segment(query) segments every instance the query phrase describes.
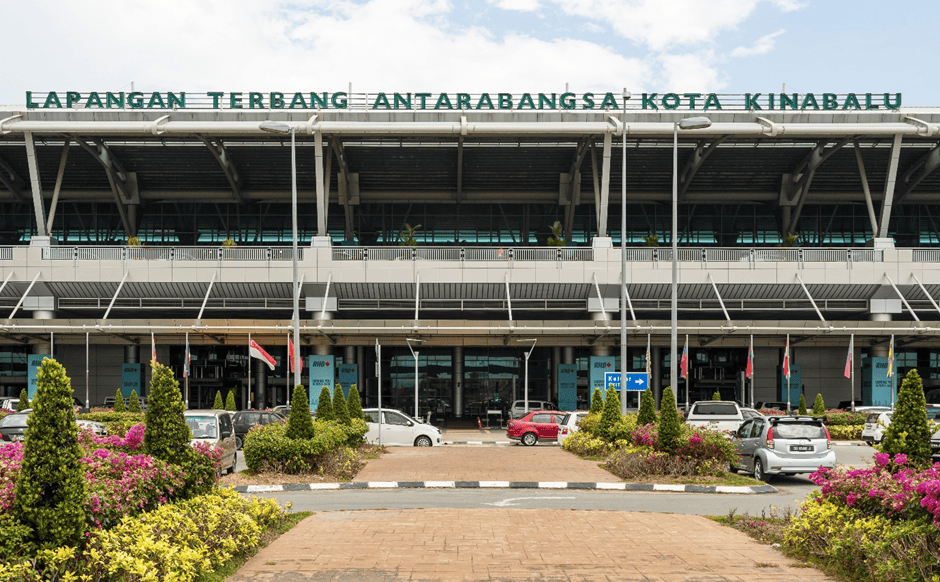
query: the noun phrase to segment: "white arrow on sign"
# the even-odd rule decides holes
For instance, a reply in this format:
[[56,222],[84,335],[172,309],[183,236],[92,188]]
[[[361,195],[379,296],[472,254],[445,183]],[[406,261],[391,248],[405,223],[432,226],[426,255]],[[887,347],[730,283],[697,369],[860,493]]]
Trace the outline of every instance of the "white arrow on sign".
[[646,382],[641,378],[638,378],[634,380],[636,384],[642,385]]
[[488,503],[483,504],[501,507],[515,506],[520,504],[511,503],[515,501],[528,500],[561,499],[575,499],[575,497],[566,497],[545,496],[541,497],[526,497],[506,499],[498,502]]

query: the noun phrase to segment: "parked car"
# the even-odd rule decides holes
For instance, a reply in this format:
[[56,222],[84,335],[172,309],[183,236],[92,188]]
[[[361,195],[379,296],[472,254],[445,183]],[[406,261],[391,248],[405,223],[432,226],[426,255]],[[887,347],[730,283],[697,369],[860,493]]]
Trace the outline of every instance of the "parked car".
[[530,412],[520,419],[512,419],[507,422],[507,437],[511,440],[521,441],[523,445],[530,446],[537,444],[539,440],[557,440],[558,436],[559,426],[566,414],[560,411],[552,410],[539,410]]
[[528,399],[528,408],[526,408],[526,400],[514,400],[510,408],[510,419],[519,419],[523,417],[531,411],[546,410],[552,411],[556,409],[555,404],[550,401],[547,401]]
[[[110,396],[105,398],[103,403],[103,407],[109,408],[113,408],[116,400],[114,396]],[[147,409],[147,396],[139,397],[138,396],[138,400],[141,406],[141,411],[145,412]],[[126,411],[129,403],[129,397],[124,397]]]
[[263,425],[272,424],[285,421],[285,416],[277,412],[271,411],[240,411],[233,414],[232,420],[235,432],[236,449],[241,450],[243,445],[243,439],[252,427],[259,425]]
[[230,413],[224,410],[205,409],[201,410],[190,410],[184,411],[184,418],[192,433],[191,445],[201,442],[212,444],[222,449],[221,470],[227,473],[234,473],[237,461],[237,450],[235,444],[235,435]]
[[809,416],[768,416],[745,421],[735,433],[732,441],[736,449],[737,459],[731,468],[733,472],[739,469],[753,473],[756,480],[769,481],[772,475],[790,475],[815,472],[821,467],[835,467],[836,457],[831,445],[831,439],[822,419]]
[[744,416],[736,402],[732,401],[719,401],[705,400],[694,403],[685,421],[689,425],[723,431],[735,432],[744,421]]
[[579,431],[579,421],[591,413],[588,411],[578,411],[568,413],[564,416],[559,424],[557,439],[558,444],[562,445],[567,438],[569,436],[575,432]]
[[[777,410],[786,411],[788,408],[786,402],[772,401],[768,401],[766,402],[758,402],[754,405],[754,409],[760,410],[762,409]],[[795,407],[791,403],[791,408]],[[798,401],[797,404],[798,407]]]
[[884,432],[891,421],[893,411],[885,412],[871,412],[867,414],[866,419],[861,436],[863,441],[870,446],[881,443],[884,437]]
[[[9,414],[0,420],[0,441],[20,441],[25,440],[27,429],[27,420],[33,409],[27,409],[17,413]],[[106,427],[103,423],[81,419],[77,419],[76,422],[79,428],[92,430],[96,435],[103,435],[107,434]]]
[[[399,410],[382,408],[381,444],[393,446],[416,446],[421,447],[438,446],[443,444],[441,431],[438,427],[418,421]],[[368,443],[379,444],[379,411],[376,407],[363,410],[368,427],[366,438]]]
[[740,410],[745,421],[746,420],[758,417],[762,417],[764,416],[759,410],[752,408],[740,408]]
[[18,398],[2,398],[0,401],[0,409],[3,409],[15,411],[19,403],[20,399]]

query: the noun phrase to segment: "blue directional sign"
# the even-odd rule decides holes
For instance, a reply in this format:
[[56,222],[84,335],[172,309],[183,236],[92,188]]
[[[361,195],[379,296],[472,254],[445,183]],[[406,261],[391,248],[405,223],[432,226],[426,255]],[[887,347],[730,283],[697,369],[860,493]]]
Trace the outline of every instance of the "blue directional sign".
[[[627,388],[628,391],[645,391],[648,386],[648,375],[644,372],[629,372],[626,374]],[[621,372],[609,372],[605,374],[605,382],[608,386],[612,385],[616,390],[620,390]]]

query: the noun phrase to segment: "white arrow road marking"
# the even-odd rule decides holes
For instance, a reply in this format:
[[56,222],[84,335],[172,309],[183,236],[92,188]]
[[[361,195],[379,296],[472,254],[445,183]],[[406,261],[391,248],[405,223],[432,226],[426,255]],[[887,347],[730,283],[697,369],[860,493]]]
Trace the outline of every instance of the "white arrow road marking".
[[486,503],[483,504],[501,507],[505,507],[519,505],[516,503],[511,503],[515,501],[530,500],[559,499],[576,499],[574,497],[541,496],[543,497],[532,497],[510,498],[498,502]]

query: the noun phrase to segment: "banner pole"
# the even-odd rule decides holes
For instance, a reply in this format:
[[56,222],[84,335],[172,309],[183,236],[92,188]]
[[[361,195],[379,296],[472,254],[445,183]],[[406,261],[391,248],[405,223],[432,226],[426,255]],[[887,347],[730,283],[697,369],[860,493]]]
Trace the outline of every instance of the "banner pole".
[[250,351],[251,349],[251,335],[249,331],[248,338],[249,340],[248,345],[248,380],[247,385],[248,387],[246,395],[247,404],[246,409],[251,409],[251,359],[252,359]]

